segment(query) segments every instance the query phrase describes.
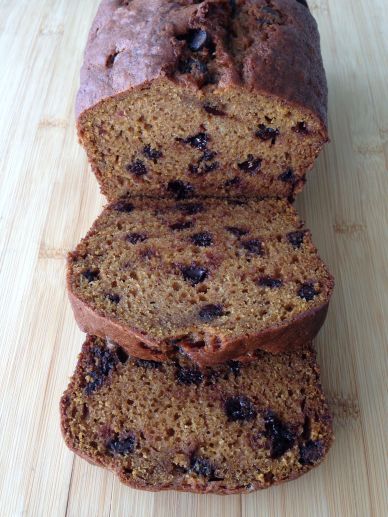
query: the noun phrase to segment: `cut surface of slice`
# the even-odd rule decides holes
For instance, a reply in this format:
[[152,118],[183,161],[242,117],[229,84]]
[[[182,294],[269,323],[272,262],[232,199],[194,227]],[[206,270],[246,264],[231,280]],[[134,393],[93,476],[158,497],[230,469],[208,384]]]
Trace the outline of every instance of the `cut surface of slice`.
[[172,489],[193,492],[211,492],[220,494],[249,492],[298,477],[320,463],[325,457],[333,439],[331,417],[321,389],[315,353],[310,346],[303,351],[274,355],[259,351],[251,363],[232,362],[215,368],[198,369],[195,364],[176,354],[174,360],[161,363],[136,359],[128,356],[123,349],[94,337],[88,337],[83,347],[75,373],[61,401],[61,425],[66,444],[77,454],[93,463],[110,469],[116,473],[122,482],[132,487],[150,490]]
[[304,228],[293,206],[283,200],[230,200],[210,198],[192,199],[188,201],[158,200],[143,197],[122,199],[108,206],[96,221],[88,234],[68,257],[68,287],[76,318],[81,328],[87,332],[116,342],[133,355],[146,359],[164,360],[178,348],[202,365],[218,363],[244,355],[257,348],[277,352],[300,347],[313,338],[324,321],[334,282],[312,243],[310,232]]
[[79,136],[105,195],[112,201],[127,194],[169,195],[171,182],[182,181],[197,195],[248,195],[266,197],[290,197],[302,189],[307,175],[327,138],[327,88],[320,50],[319,34],[315,20],[306,6],[296,0],[247,0],[207,0],[202,2],[161,0],[121,2],[116,0],[103,0],[91,30],[85,54],[77,103],[77,115]]

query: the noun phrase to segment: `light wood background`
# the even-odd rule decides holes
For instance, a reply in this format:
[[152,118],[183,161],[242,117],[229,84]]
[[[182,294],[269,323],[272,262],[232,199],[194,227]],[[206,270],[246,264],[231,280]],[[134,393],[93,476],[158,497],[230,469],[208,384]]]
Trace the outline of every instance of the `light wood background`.
[[332,143],[326,147],[298,204],[315,236],[316,243],[336,277],[337,286],[326,325],[317,340],[323,372],[323,382],[335,416],[336,442],[325,465],[299,480],[274,489],[249,495],[221,497],[169,493],[151,494],[124,488],[112,475],[77,458],[64,447],[59,430],[58,401],[73,370],[83,337],[74,321],[65,291],[64,272],[66,251],[72,248],[86,231],[104,203],[74,131],[74,100],[84,44],[98,0],[0,0],[0,412],[0,516],[116,516],[149,517],[365,516],[388,516],[387,451],[388,234],[388,7],[385,0],[331,0],[309,1],[320,26],[324,58],[330,87],[330,130]]

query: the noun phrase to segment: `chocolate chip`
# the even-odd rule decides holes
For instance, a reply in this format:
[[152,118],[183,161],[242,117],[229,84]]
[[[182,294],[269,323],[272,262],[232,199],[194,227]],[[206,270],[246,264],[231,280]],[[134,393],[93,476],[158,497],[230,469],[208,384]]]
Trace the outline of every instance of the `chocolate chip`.
[[296,0],[296,1],[309,9],[309,8],[308,4],[306,0]]
[[278,128],[274,128],[268,127],[263,124],[260,124],[257,131],[256,131],[255,135],[262,140],[265,141],[271,140],[271,144],[274,145],[276,141],[277,136],[279,136],[280,132]]
[[108,349],[95,346],[90,349],[87,357],[87,361],[90,367],[86,369],[85,376],[87,380],[84,390],[86,395],[90,395],[104,384],[106,378],[115,367],[118,361],[117,354],[116,354]]
[[126,351],[122,348],[121,347],[117,347],[116,352],[118,359],[122,364],[125,364],[127,361],[129,357],[129,356]]
[[214,151],[211,151],[207,149],[205,149],[202,156],[199,160],[200,161],[209,161],[213,160],[213,158],[218,154]]
[[82,273],[82,274],[87,280],[88,282],[92,282],[98,279],[99,279],[99,271],[91,270],[89,269]]
[[117,304],[119,303],[121,298],[120,297],[118,294],[114,293],[108,293],[106,296],[111,302]]
[[287,239],[290,244],[295,248],[300,248],[304,240],[305,231],[295,231],[295,232],[291,232],[287,234]]
[[209,322],[215,319],[223,316],[224,314],[223,306],[220,304],[207,304],[202,307],[199,312],[199,318],[204,322]]
[[107,56],[106,62],[105,64],[106,68],[112,68],[114,64],[116,58],[119,53],[120,52],[115,52]]
[[206,31],[200,29],[190,30],[187,38],[187,42],[188,46],[192,51],[196,52],[200,50],[204,47],[208,40],[208,35]]
[[135,364],[137,367],[141,367],[147,369],[160,369],[161,367],[161,363],[156,361],[151,360],[137,359],[135,363]]
[[204,206],[202,204],[198,203],[187,203],[185,204],[180,204],[176,205],[176,208],[185,214],[190,215],[194,215],[204,210]]
[[229,421],[247,421],[252,420],[256,417],[257,413],[253,404],[250,399],[245,396],[236,396],[227,399],[225,403],[225,411],[227,415]]
[[284,182],[289,182],[287,183],[295,184],[296,182],[296,178],[294,174],[294,172],[291,168],[289,169],[278,176],[278,179]]
[[299,462],[303,465],[311,465],[318,461],[323,457],[325,450],[324,444],[321,440],[315,441],[310,440],[300,447],[300,455]]
[[227,115],[228,114],[224,111],[215,106],[208,104],[204,104],[204,106],[203,107],[206,112],[212,115],[217,116],[223,117]]
[[147,174],[147,169],[143,161],[139,160],[135,160],[133,163],[129,164],[126,166],[126,170],[131,173],[138,177],[142,176]]
[[315,296],[319,294],[319,291],[316,291],[313,283],[309,282],[307,282],[302,284],[302,285],[298,291],[298,296],[303,299],[307,301],[311,301]]
[[174,195],[176,200],[181,200],[190,198],[194,196],[194,189],[191,185],[180,180],[173,180],[168,183],[167,189]]
[[260,169],[261,167],[262,160],[259,158],[255,158],[253,155],[249,154],[246,161],[239,163],[238,164],[239,169],[252,175],[256,174]]
[[136,444],[136,440],[134,434],[129,434],[124,437],[120,437],[116,434],[114,438],[113,438],[107,443],[106,447],[109,452],[114,455],[119,455],[124,456],[133,453],[135,449]]
[[200,370],[180,367],[179,366],[176,373],[176,377],[179,383],[186,385],[191,385],[193,384],[198,385],[202,383],[203,379],[203,375]]
[[232,178],[225,181],[224,184],[225,188],[227,188],[238,187],[241,183],[240,177],[236,176]]
[[182,266],[181,269],[182,274],[185,280],[190,282],[192,285],[196,285],[201,282],[205,281],[208,276],[208,270],[203,267],[192,265],[190,266]]
[[210,164],[204,164],[203,168],[203,172],[206,173],[211,172],[219,168],[219,164],[218,162],[214,162]]
[[263,256],[263,247],[262,242],[258,239],[250,239],[252,240],[248,240],[241,242],[242,247],[252,254],[261,256],[262,254]]
[[237,227],[226,227],[225,229],[229,232],[231,233],[238,238],[239,238],[249,233],[249,230]]
[[193,136],[189,137],[185,139],[178,139],[178,141],[182,141],[183,143],[188,144],[192,147],[197,149],[202,150],[206,149],[209,139],[209,138],[208,134],[204,132],[201,132]]
[[283,284],[282,280],[277,278],[273,278],[268,276],[264,276],[259,278],[258,283],[260,286],[267,287],[272,289],[281,287]]
[[292,131],[293,131],[296,133],[308,134],[309,131],[308,130],[307,124],[303,121],[301,122],[299,122],[296,124],[297,125],[292,127]]
[[143,154],[149,159],[157,163],[158,159],[162,157],[163,155],[164,154],[160,151],[156,149],[151,148],[151,147],[148,143],[143,149]]
[[212,235],[208,232],[201,232],[191,236],[190,238],[193,244],[197,246],[204,247],[211,246],[213,243],[213,239]]
[[240,375],[241,364],[239,361],[235,361],[231,360],[232,361],[228,361],[227,364],[229,367],[231,371],[236,377]]
[[271,458],[275,459],[280,457],[288,450],[293,447],[295,440],[295,436],[273,411],[268,411],[264,419],[265,427],[265,436],[271,441]]
[[129,213],[133,211],[134,209],[134,205],[131,203],[122,200],[117,202],[111,206],[111,209],[115,210],[119,212]]
[[132,244],[136,244],[140,242],[145,242],[143,241],[147,240],[147,236],[145,234],[135,233],[130,233],[132,234],[127,234],[125,238],[126,241]]
[[183,222],[178,222],[171,225],[170,226],[171,229],[175,231],[180,231],[191,228],[194,224],[192,221],[181,221]]
[[194,473],[200,476],[207,478],[214,478],[214,468],[210,461],[202,457],[192,456],[190,464],[190,470]]

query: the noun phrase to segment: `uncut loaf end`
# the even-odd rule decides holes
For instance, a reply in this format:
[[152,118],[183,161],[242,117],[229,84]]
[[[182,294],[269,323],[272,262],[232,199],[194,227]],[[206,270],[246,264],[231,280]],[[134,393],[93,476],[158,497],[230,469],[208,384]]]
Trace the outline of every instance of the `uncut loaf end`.
[[317,25],[305,2],[296,0],[206,0],[201,2],[190,0],[103,0],[92,27],[86,49],[77,102],[77,112],[79,136],[105,195],[111,201],[129,193],[159,196],[179,194],[183,189],[190,194],[274,197],[291,197],[303,188],[306,174],[327,139],[327,85],[321,57]]

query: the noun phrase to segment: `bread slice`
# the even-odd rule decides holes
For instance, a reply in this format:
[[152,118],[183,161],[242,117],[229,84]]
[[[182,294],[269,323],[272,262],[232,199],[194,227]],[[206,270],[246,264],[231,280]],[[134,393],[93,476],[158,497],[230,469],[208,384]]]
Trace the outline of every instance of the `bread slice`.
[[103,0],[91,29],[86,50],[77,102],[77,115],[79,136],[105,195],[112,201],[128,193],[166,196],[178,180],[198,195],[254,195],[264,197],[290,197],[302,189],[308,171],[327,139],[327,86],[321,55],[317,25],[305,2],[296,0],[208,0],[204,1],[138,0]]
[[123,199],[108,206],[96,221],[88,234],[68,258],[68,288],[76,319],[82,329],[88,333],[113,340],[134,356],[146,359],[164,360],[178,348],[186,353],[198,364],[209,365],[236,358],[258,348],[278,352],[300,347],[313,338],[323,324],[333,286],[333,279],[318,255],[309,231],[305,229],[294,208],[288,202],[280,200],[249,201],[217,199],[193,199],[188,201],[158,200],[143,197]]
[[137,488],[151,490],[172,489],[193,492],[211,492],[219,494],[249,492],[296,478],[320,463],[327,453],[333,439],[330,414],[321,389],[315,353],[311,347],[299,352],[273,355],[258,351],[254,361],[244,364],[236,362],[201,370],[182,356],[163,363],[129,358],[123,349],[90,335],[84,344],[75,373],[61,401],[61,425],[66,444],[77,454],[91,462],[113,470],[124,484]]

